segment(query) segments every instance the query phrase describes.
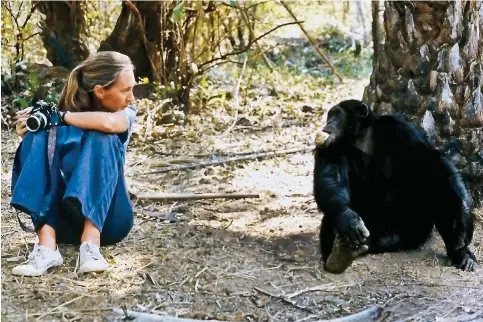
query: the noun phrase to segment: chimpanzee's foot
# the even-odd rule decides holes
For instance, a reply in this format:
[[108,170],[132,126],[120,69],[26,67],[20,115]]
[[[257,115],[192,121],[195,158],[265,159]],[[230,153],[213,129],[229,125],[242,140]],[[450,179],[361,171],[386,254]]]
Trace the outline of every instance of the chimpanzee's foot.
[[476,259],[475,255],[467,248],[469,247],[463,247],[463,248],[453,251],[450,255],[451,261],[452,259],[452,264],[457,267],[464,271],[474,271],[477,262]]
[[359,257],[365,253],[368,252],[369,248],[367,245],[361,245],[356,249],[352,249],[341,240],[338,234],[334,241],[332,251],[327,259],[325,264],[325,268],[328,272],[332,273],[337,274],[344,272],[352,263],[357,257]]

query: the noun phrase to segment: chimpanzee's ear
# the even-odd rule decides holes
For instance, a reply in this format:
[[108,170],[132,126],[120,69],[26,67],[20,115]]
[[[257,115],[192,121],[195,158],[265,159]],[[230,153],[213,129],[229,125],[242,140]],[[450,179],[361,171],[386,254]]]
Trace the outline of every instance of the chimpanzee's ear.
[[365,103],[361,102],[360,110],[361,114],[361,117],[364,118],[368,116],[370,111],[370,108]]

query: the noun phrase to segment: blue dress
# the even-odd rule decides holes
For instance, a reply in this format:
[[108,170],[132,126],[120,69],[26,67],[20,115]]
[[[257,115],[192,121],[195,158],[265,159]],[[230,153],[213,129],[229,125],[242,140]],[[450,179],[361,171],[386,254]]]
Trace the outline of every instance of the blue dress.
[[49,131],[27,132],[16,152],[12,173],[12,195],[10,203],[14,208],[29,215],[36,230],[46,223],[55,228],[57,243],[79,244],[85,219],[89,219],[101,232],[101,246],[117,243],[127,236],[133,225],[133,210],[124,176],[125,154],[136,115],[136,107],[130,105],[124,111],[129,121],[129,127],[126,132],[119,134],[108,134],[95,131],[88,131],[72,126],[62,126],[56,127],[55,151],[49,161],[48,151]]

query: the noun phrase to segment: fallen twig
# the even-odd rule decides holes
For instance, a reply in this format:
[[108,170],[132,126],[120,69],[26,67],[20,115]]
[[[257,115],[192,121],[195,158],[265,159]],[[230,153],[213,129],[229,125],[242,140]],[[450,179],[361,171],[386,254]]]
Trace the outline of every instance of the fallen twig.
[[339,318],[327,320],[318,320],[314,322],[353,322],[365,320],[374,320],[379,318],[382,312],[383,308],[380,306],[374,306],[354,314]]
[[348,284],[343,284],[337,285],[339,284],[329,285],[321,285],[313,287],[308,288],[294,292],[290,294],[287,294],[286,297],[290,299],[292,298],[300,295],[307,292],[324,291],[328,291],[344,287],[348,287],[356,285],[354,283],[350,283]]
[[[195,158],[205,158],[234,157],[257,154],[258,153],[265,153],[279,151],[271,149],[269,150],[264,150],[241,152],[234,152],[214,151],[211,153],[204,153],[184,154],[172,152],[155,152],[156,156],[171,156],[182,157],[190,162]],[[265,127],[255,128],[251,126],[240,126],[235,129],[251,129],[255,131],[261,131],[273,128],[278,127],[305,126],[305,125],[297,121],[288,121],[286,122],[279,123],[263,126]],[[129,165],[131,167],[132,167],[146,160],[141,160]],[[175,163],[180,163],[181,158],[173,159],[178,161]],[[173,164],[169,159],[166,163]],[[297,147],[286,148],[289,149],[295,149],[299,147]]]
[[249,155],[223,159],[219,160],[209,161],[201,161],[197,163],[184,165],[177,165],[154,170],[147,173],[149,174],[164,173],[177,170],[177,171],[184,170],[199,168],[209,166],[224,164],[231,162],[262,158],[286,154],[288,154],[309,151],[314,150],[315,145],[311,145],[305,147],[279,150],[257,153]]
[[144,322],[152,321],[169,322],[196,322],[200,321],[211,322],[222,322],[217,320],[200,320],[184,318],[180,318],[171,316],[164,315],[154,314],[139,312],[128,310],[124,310],[120,308],[114,308],[113,311],[117,314],[121,314],[128,318],[136,318],[131,321]]
[[260,198],[260,194],[238,193],[206,193],[202,194],[194,193],[145,193],[141,194],[135,195],[135,198],[153,201],[170,200],[191,200],[212,199],[223,198],[232,199],[255,198]]
[[47,315],[59,313],[60,312],[56,312],[58,309],[76,301],[84,297],[84,295],[81,295],[56,307],[45,313],[41,315],[37,318],[37,321],[40,320]]
[[256,287],[254,287],[254,289],[260,292],[269,296],[280,300],[285,303],[289,304],[297,308],[312,314],[314,313],[310,308],[301,306],[297,304],[297,303],[282,295],[276,295],[270,292],[260,288]]
[[[36,313],[28,313],[16,314],[12,315],[8,314],[6,316],[7,320],[9,318],[22,318],[20,317],[26,318],[30,317],[41,316],[47,314],[44,312],[38,312]],[[91,308],[87,309],[75,309],[69,310],[69,312],[74,313],[85,313],[101,311],[110,311],[114,309],[112,308]],[[55,312],[49,313],[53,315],[56,314],[61,314],[65,312],[61,311],[58,311],[60,312]]]

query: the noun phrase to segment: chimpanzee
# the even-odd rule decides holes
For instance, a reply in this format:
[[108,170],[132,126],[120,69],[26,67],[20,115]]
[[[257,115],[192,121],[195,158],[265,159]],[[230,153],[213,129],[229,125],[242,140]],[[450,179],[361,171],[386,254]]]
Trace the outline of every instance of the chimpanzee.
[[320,247],[326,270],[333,273],[342,273],[355,258],[365,253],[393,252],[405,249],[415,249],[425,243],[434,225],[442,236],[448,255],[454,265],[465,271],[473,271],[476,264],[476,258],[468,248],[473,236],[474,226],[471,208],[471,199],[457,170],[443,154],[432,146],[424,134],[400,115],[376,115],[365,103],[358,100],[345,100],[332,107],[327,114],[327,123],[323,130],[330,136],[315,148],[314,195],[318,207],[324,214],[320,231]]

